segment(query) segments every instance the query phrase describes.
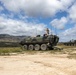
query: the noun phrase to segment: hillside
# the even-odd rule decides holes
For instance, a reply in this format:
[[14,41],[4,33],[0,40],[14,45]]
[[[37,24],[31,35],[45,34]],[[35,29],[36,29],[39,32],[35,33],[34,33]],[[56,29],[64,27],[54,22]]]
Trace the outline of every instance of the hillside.
[[26,37],[28,36],[15,36],[7,34],[0,34],[0,47],[18,47],[19,46],[19,42]]
[[27,36],[15,36],[7,34],[0,34],[0,42],[19,42]]

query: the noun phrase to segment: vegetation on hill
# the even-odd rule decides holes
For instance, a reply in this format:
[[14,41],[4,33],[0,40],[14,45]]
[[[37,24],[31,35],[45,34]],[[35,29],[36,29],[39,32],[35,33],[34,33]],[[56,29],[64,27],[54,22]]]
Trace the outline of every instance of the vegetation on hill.
[[18,47],[19,46],[19,42],[27,36],[16,36],[5,34],[0,34],[0,47]]

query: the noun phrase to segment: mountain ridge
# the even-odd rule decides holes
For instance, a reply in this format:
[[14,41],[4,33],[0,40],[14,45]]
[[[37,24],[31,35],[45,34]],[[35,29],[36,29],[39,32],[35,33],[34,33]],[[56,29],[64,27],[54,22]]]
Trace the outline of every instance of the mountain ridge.
[[0,42],[19,42],[26,37],[28,36],[24,35],[26,36],[21,35],[23,36],[17,36],[6,34],[0,34]]

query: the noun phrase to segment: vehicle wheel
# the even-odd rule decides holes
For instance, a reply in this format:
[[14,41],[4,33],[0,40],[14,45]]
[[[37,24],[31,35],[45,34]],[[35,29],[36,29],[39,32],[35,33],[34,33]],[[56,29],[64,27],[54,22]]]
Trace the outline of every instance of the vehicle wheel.
[[34,48],[34,46],[33,45],[29,45],[28,50],[33,50]]
[[27,45],[25,45],[23,46],[24,50],[27,50]]
[[39,50],[40,49],[40,45],[38,44],[36,44],[34,48],[35,50]]
[[42,44],[41,46],[41,50],[46,50],[47,49],[47,45],[46,44]]

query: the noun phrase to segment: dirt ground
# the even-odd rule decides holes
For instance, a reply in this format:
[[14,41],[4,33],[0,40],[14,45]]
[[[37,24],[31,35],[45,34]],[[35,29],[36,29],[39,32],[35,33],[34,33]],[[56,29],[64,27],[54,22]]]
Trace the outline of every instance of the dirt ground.
[[17,55],[5,56],[0,56],[0,75],[76,75],[76,59],[71,59],[67,58],[67,54],[50,54],[46,52],[42,53],[38,53],[37,55],[37,53],[33,55],[34,54],[30,55],[32,54],[21,54]]

